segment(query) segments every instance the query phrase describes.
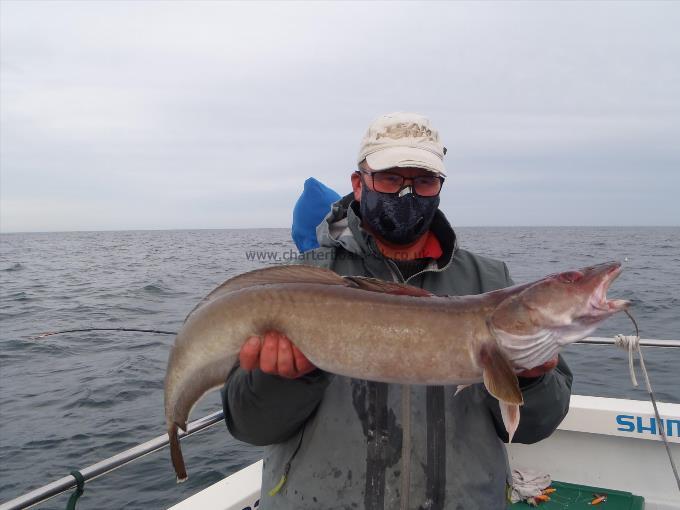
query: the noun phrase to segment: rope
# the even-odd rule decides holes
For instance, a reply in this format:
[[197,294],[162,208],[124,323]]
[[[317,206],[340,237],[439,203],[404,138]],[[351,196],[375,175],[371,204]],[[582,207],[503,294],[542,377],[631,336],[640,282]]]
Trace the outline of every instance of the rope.
[[629,362],[629,371],[632,383],[636,387],[639,385],[636,377],[634,366],[634,353],[640,350],[640,341],[639,337],[631,335],[626,336],[626,335],[619,334],[614,337],[616,347],[628,350]]
[[655,395],[646,368],[640,344],[639,328],[635,320],[626,309],[625,312],[631,320],[635,326],[636,334],[628,336],[619,334],[615,336],[615,345],[621,348],[628,350],[629,358],[629,369],[632,383],[636,388],[638,385],[634,367],[634,354],[637,353],[641,370],[644,377],[646,388],[651,400],[656,420],[662,440],[664,444],[679,491],[680,491],[680,478],[678,471],[671,453],[663,422],[660,416]]
[[69,473],[76,479],[76,489],[71,495],[67,503],[66,510],[75,510],[77,501],[84,492],[84,485],[85,481],[83,475],[77,470],[73,470]]

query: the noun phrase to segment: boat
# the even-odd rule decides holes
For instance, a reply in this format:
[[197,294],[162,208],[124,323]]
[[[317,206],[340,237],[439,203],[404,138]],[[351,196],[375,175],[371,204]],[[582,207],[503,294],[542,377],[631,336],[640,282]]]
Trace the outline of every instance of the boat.
[[[552,479],[578,486],[582,493],[581,502],[591,502],[595,493],[618,494],[620,498],[633,501],[643,499],[643,506],[626,508],[643,508],[647,510],[680,510],[680,494],[668,462],[650,402],[633,400],[572,395],[569,411],[564,421],[550,437],[533,445],[512,444],[507,446],[511,468],[529,469],[550,474]],[[257,508],[260,495],[262,461],[258,461],[173,506],[169,510],[247,510]],[[673,456],[680,459],[680,404],[661,403],[658,408],[664,419],[668,439]],[[559,487],[551,499],[559,503],[561,498],[573,500],[580,496],[571,493],[563,496]]]
[[[609,497],[609,504],[600,508],[636,510],[680,510],[680,488],[677,484],[668,457],[680,458],[680,403],[657,403],[661,422],[656,417],[651,401],[572,395],[568,414],[558,428],[549,438],[532,445],[506,444],[511,469],[532,470],[550,475],[556,489],[550,496],[552,505],[545,508],[591,508],[595,495]],[[262,463],[261,459],[178,503],[167,510],[255,510],[260,504]],[[151,453],[160,451],[169,443],[166,433],[79,471],[85,483]],[[15,510],[31,507],[79,486],[75,475],[69,475],[0,505],[0,510]],[[182,435],[183,440],[202,430],[224,421],[223,411],[217,412],[189,423],[187,432]],[[661,348],[680,348],[680,340],[647,340],[639,340],[640,345]],[[608,345],[615,343],[613,339],[590,337],[577,343]],[[524,503],[516,503],[511,509],[530,508]]]

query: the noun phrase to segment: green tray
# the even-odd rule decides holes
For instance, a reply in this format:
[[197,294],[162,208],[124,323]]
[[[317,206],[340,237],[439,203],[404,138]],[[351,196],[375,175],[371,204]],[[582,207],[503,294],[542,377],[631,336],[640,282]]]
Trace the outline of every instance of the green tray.
[[[508,506],[508,509],[517,510],[531,509],[558,510],[644,510],[644,498],[634,495],[629,492],[620,491],[582,485],[573,484],[555,481],[551,486],[558,490],[550,495],[551,500],[540,504],[535,508],[522,501]],[[594,499],[593,494],[607,494],[607,501],[595,506],[588,504]]]

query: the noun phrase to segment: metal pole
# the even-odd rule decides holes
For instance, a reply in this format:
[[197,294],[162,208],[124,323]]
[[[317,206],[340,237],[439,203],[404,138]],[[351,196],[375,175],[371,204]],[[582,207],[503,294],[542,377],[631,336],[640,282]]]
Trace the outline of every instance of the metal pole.
[[[163,448],[168,445],[168,437],[166,433],[90,466],[80,470],[86,482],[94,479],[104,474],[114,470],[126,464]],[[0,510],[15,510],[27,508],[47,500],[66,491],[76,487],[76,481],[73,476],[69,475],[0,505]],[[223,411],[219,411],[189,423],[186,434],[180,431],[180,439],[189,436],[223,421],[224,417]]]
[[[670,340],[648,339],[640,339],[640,346],[658,347],[665,348],[680,348],[680,340]],[[588,337],[574,343],[576,344],[605,345],[615,345],[615,341],[613,338],[601,337]]]

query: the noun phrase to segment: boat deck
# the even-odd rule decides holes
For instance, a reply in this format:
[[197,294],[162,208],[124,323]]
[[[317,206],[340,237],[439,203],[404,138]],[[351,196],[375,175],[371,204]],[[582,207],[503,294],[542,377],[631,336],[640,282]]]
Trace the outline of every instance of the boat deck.
[[[550,500],[538,504],[538,507],[534,507],[524,502],[519,502],[509,506],[509,509],[516,510],[533,509],[537,508],[545,510],[592,510],[596,508],[611,510],[643,510],[645,506],[644,498],[634,495],[629,492],[606,489],[602,488],[556,481],[550,486],[557,490],[549,495]],[[597,502],[598,496],[606,496],[606,501]]]

